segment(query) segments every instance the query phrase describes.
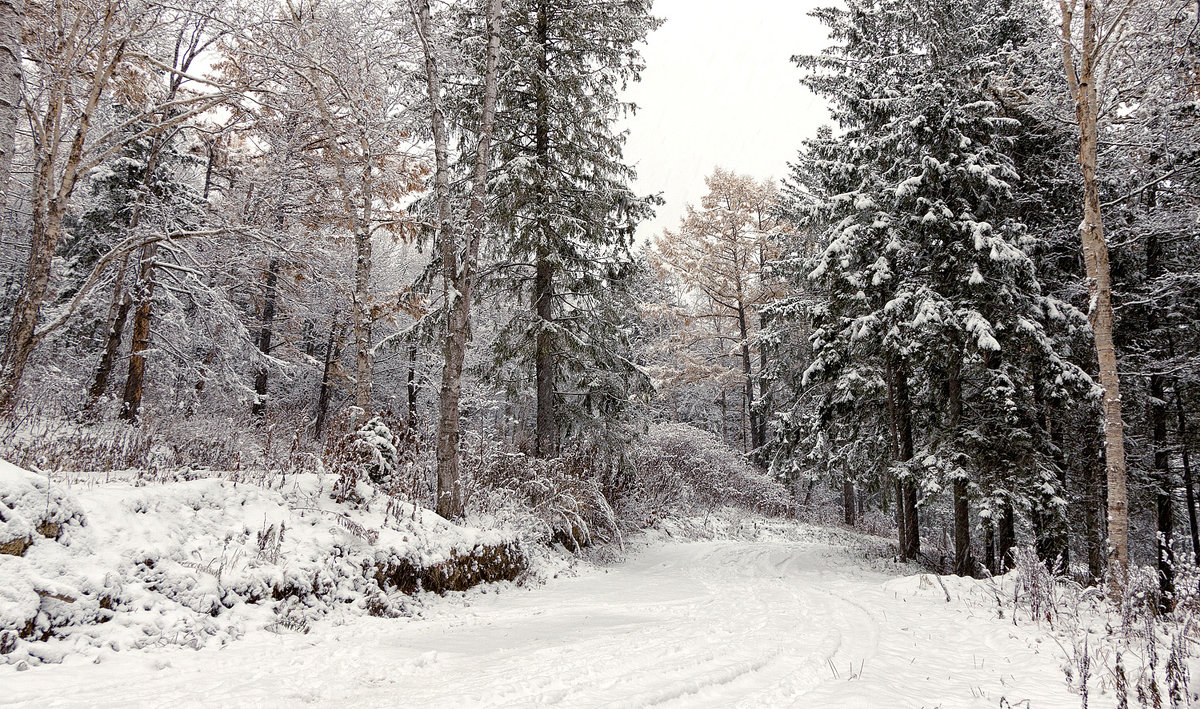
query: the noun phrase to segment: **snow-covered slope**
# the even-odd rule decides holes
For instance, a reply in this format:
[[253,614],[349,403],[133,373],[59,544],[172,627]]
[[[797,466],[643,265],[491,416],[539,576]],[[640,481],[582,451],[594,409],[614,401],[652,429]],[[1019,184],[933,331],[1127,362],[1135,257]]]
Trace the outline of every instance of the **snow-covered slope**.
[[362,483],[358,505],[336,504],[329,495],[331,476],[297,475],[270,489],[215,477],[143,484],[134,476],[77,477],[69,488],[0,460],[0,666],[56,662],[78,656],[89,661],[119,652],[160,646],[217,647],[262,628],[304,633],[315,619],[335,613],[395,616],[409,613],[410,594],[421,588],[440,590],[464,588],[484,580],[513,579],[525,564],[511,535],[452,524],[429,511],[380,495]]
[[[18,673],[0,666],[0,703],[15,706],[221,706],[508,707],[531,706],[596,707],[998,707],[1079,707],[1079,698],[1069,691],[1061,671],[1062,654],[1050,639],[973,604],[947,603],[942,586],[920,576],[900,578],[865,569],[851,534],[831,538],[824,530],[794,527],[795,534],[759,541],[670,542],[663,534],[649,540],[629,561],[606,568],[593,568],[531,588],[509,588],[498,594],[484,587],[431,604],[422,620],[349,617],[315,622],[311,634],[250,632],[242,642],[195,651],[173,648],[106,655],[100,664],[66,663]],[[1112,706],[1111,698],[1093,689],[1090,707]],[[955,596],[968,588],[949,586]]]

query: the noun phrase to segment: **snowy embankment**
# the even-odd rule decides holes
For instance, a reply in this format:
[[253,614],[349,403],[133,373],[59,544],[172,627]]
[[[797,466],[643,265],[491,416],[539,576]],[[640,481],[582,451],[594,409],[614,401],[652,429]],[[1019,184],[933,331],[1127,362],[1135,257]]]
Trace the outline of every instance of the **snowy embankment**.
[[215,478],[139,484],[135,476],[129,480],[81,477],[67,487],[0,461],[0,672],[74,659],[101,662],[119,653],[160,647],[217,648],[257,630],[305,634],[316,619],[339,614],[393,617],[412,613],[410,595],[419,589],[461,590],[483,581],[515,580],[525,569],[526,559],[512,536],[451,524],[429,511],[376,494],[361,483],[360,504],[335,504],[328,491],[330,476],[297,475],[272,489]]
[[[523,706],[606,707],[610,706],[995,707],[1077,707],[1080,699],[1066,687],[1062,650],[1036,627],[1016,627],[973,598],[990,596],[978,582],[944,580],[957,602],[948,604],[942,585],[924,574],[897,578],[879,539],[801,524],[724,517],[667,524],[636,539],[627,558],[607,566],[579,565],[575,572],[524,587],[481,585],[467,592],[426,597],[416,618],[383,618],[362,613],[312,613],[300,629],[281,624],[266,607],[240,601],[200,628],[177,623],[185,609],[222,587],[277,583],[293,574],[309,580],[333,557],[360,565],[367,543],[326,519],[331,513],[291,509],[282,551],[304,573],[257,561],[260,532],[281,524],[279,493],[213,480],[165,485],[156,489],[97,485],[77,495],[90,522],[59,539],[68,548],[87,544],[54,568],[35,554],[39,539],[24,557],[4,560],[5,587],[15,569],[36,584],[57,573],[71,589],[117,587],[130,611],[61,641],[64,662],[19,670],[0,665],[0,706]],[[419,537],[385,529],[377,542],[430,561],[447,557],[449,538],[460,546],[495,541],[478,532],[441,530],[438,548],[405,547]],[[365,595],[347,573],[327,597],[359,604]],[[198,639],[196,651],[176,641],[189,632]],[[1113,705],[1094,689],[1090,707]],[[97,639],[112,644],[101,651],[87,651]],[[153,566],[131,562],[143,553]],[[320,495],[300,492],[316,506]],[[220,529],[237,530],[227,542]]]

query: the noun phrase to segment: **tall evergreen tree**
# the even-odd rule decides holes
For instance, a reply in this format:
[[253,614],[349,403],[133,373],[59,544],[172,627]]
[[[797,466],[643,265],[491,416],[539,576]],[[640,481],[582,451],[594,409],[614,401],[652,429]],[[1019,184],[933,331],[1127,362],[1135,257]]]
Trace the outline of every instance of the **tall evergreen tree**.
[[[494,257],[502,262],[497,283],[511,287],[520,302],[530,303],[530,313],[511,321],[498,340],[496,356],[499,362],[522,361],[532,365],[536,399],[535,453],[544,457],[556,453],[563,422],[581,424],[622,407],[628,378],[635,376],[618,322],[608,318],[632,272],[630,249],[635,224],[650,215],[654,200],[636,196],[629,185],[635,173],[622,157],[625,136],[615,122],[635,108],[619,96],[628,83],[637,80],[643,67],[639,46],[660,21],[650,14],[650,0],[517,0],[508,4],[502,50],[508,68],[501,85],[496,123],[496,148],[504,169],[494,188],[495,214],[504,236],[492,244]],[[620,371],[626,381],[616,384],[609,380]]]
[[816,12],[838,45],[817,56],[797,57],[810,88],[830,101],[843,134],[827,132],[809,142],[794,170],[791,192],[806,225],[825,228],[825,247],[808,276],[825,294],[814,314],[814,359],[802,381],[806,385],[822,382],[825,393],[814,419],[813,455],[849,463],[863,456],[849,453],[865,429],[886,432],[896,495],[901,557],[919,555],[918,500],[951,486],[955,497],[956,567],[961,574],[971,572],[967,499],[978,499],[987,530],[996,535],[997,566],[1014,543],[1014,511],[1035,508],[1062,518],[1059,475],[1050,446],[1035,424],[1039,392],[1031,381],[1055,382],[1055,397],[1083,374],[1059,356],[1045,330],[1067,307],[1043,294],[1026,249],[1027,228],[1010,209],[1017,177],[1010,151],[1019,122],[1004,116],[989,92],[989,80],[1004,70],[1005,47],[986,32],[967,30],[1003,20],[991,3],[946,3],[935,0],[867,0]]

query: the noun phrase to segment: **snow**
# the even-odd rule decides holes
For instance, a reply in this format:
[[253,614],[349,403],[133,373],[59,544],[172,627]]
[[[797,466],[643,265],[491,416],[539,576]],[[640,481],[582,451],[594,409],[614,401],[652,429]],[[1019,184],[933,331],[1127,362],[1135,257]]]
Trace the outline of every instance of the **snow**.
[[373,613],[394,616],[410,611],[411,597],[381,587],[376,574],[409,568],[428,568],[483,546],[498,547],[512,542],[512,535],[452,524],[429,511],[379,493],[362,481],[357,488],[358,505],[335,504],[330,495],[335,476],[310,474],[287,477],[275,489],[222,478],[181,479],[147,483],[135,474],[76,475],[70,488],[0,461],[0,543],[16,538],[33,541],[22,551],[0,554],[0,645],[24,637],[0,656],[0,665],[16,666],[76,660],[97,661],[113,653],[163,646],[218,647],[273,626],[301,628],[323,616]]
[[[958,601],[978,591],[977,581],[894,575],[901,568],[882,558],[883,541],[841,531],[782,524],[770,529],[754,522],[723,532],[724,540],[676,541],[695,530],[669,528],[643,537],[629,559],[608,565],[583,565],[573,577],[563,574],[535,588],[481,588],[431,601],[420,618],[329,617],[313,622],[311,633],[249,631],[241,641],[195,650],[173,647],[104,654],[95,663],[77,658],[20,672],[0,666],[4,706],[339,706],[432,706],[487,707],[546,705],[572,707],[646,706],[995,707],[1025,702],[1039,709],[1080,706],[1063,679],[1061,650],[1035,627],[1016,627],[985,605]],[[1111,696],[1092,688],[1091,707],[1112,706]],[[956,601],[947,604],[943,583]]]

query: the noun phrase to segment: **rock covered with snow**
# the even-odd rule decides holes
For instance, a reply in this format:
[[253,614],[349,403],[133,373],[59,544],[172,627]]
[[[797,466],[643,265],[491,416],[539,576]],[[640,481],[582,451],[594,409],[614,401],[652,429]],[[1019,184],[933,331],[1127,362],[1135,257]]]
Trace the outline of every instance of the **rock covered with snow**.
[[74,499],[60,487],[51,484],[46,477],[16,467],[0,459],[0,554],[22,556],[40,537],[57,541],[86,524],[82,511]]

